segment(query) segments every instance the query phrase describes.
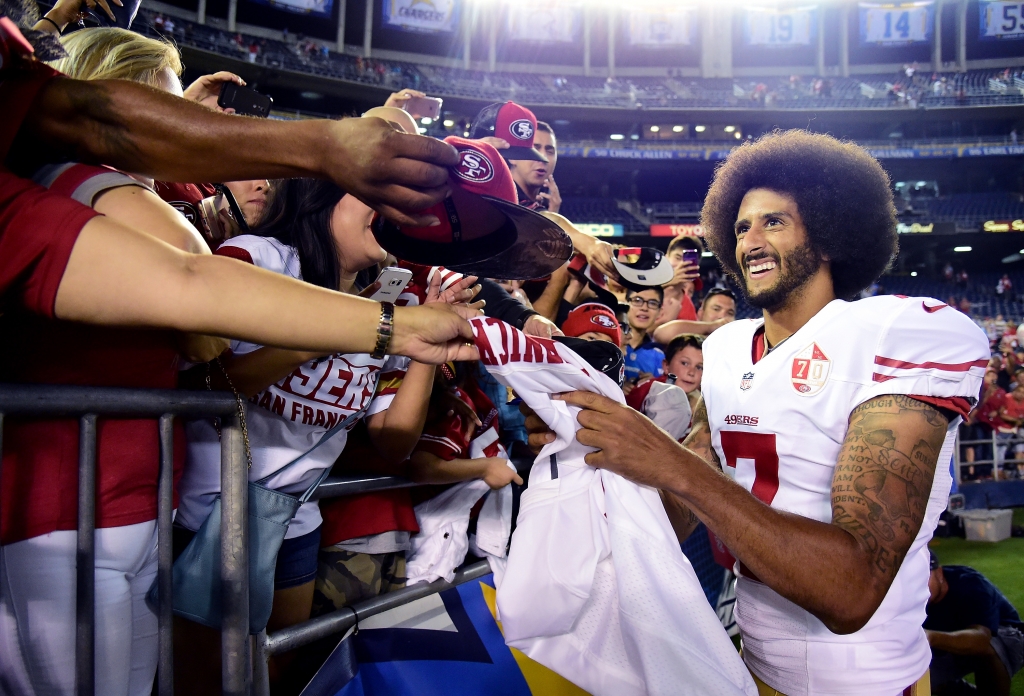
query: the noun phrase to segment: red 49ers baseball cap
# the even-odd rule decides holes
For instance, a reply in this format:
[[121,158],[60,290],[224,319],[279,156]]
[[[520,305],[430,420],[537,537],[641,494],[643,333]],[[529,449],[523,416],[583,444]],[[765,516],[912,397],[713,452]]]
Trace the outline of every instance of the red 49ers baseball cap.
[[441,224],[431,227],[401,226],[381,217],[374,221],[373,232],[379,244],[400,259],[425,266],[439,266],[468,275],[515,280],[526,280],[546,276],[564,264],[572,254],[573,248],[569,237],[557,224],[538,213],[518,205],[515,187],[508,165],[495,148],[486,143],[450,136],[444,140],[459,152],[459,164],[449,170],[450,196],[422,213],[436,215]]
[[510,147],[499,153],[507,160],[533,160],[547,163],[548,159],[534,149],[534,138],[537,128],[537,120],[532,111],[509,100],[508,102],[491,104],[479,112],[473,122],[470,135],[475,139],[487,137],[498,137],[508,142]]
[[577,337],[590,332],[600,333],[609,337],[616,346],[620,346],[622,336],[617,317],[611,309],[605,305],[594,302],[590,302],[579,305],[569,312],[561,328],[566,336]]

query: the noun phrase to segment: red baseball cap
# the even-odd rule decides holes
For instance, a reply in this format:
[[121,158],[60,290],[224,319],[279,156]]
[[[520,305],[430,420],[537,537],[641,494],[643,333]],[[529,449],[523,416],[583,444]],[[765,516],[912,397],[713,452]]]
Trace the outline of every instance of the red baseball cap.
[[380,216],[374,221],[373,232],[380,245],[400,259],[427,266],[441,266],[465,274],[516,280],[526,280],[548,275],[562,265],[572,255],[572,244],[567,234],[555,223],[538,213],[518,205],[514,183],[507,163],[491,145],[483,142],[451,136],[444,141],[456,148],[460,157],[459,164],[449,170],[450,196],[423,212],[437,216],[441,224],[431,227],[400,226]]
[[604,334],[611,338],[616,346],[620,345],[622,336],[617,317],[610,308],[600,303],[591,302],[579,305],[570,311],[561,328],[566,336],[577,337],[589,332],[595,332]]
[[510,148],[501,151],[501,155],[507,160],[530,160],[548,162],[546,157],[534,149],[534,137],[537,130],[537,120],[532,111],[509,100],[508,102],[491,104],[479,112],[473,122],[470,135],[475,139],[487,137],[497,137],[509,142]]

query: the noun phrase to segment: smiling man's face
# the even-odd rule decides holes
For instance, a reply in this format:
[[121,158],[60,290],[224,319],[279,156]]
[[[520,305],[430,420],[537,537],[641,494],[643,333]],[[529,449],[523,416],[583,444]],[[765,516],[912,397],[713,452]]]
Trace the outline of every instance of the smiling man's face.
[[736,240],[736,260],[741,270],[747,301],[756,307],[771,310],[783,306],[821,270],[825,262],[821,256],[811,245],[795,200],[786,194],[766,189],[753,189],[748,191],[741,202],[735,225]]

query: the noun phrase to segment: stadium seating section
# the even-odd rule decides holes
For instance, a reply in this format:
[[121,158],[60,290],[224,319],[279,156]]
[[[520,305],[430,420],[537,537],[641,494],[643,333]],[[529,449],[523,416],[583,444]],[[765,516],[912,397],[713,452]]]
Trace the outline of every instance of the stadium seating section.
[[[989,69],[937,75],[921,71],[909,78],[903,73],[821,79],[792,77],[716,79],[669,77],[635,77],[615,79],[595,77],[542,75],[529,73],[497,73],[428,66],[406,62],[362,59],[330,50],[323,44],[292,39],[287,42],[228,33],[212,27],[175,19],[171,35],[178,44],[246,60],[251,43],[260,46],[255,58],[257,64],[350,82],[377,85],[391,89],[411,87],[436,95],[496,101],[509,99],[531,105],[576,105],[615,108],[701,108],[856,109],[1002,105],[1024,104],[1024,70]],[[153,25],[155,14],[142,9],[134,27],[145,34],[160,35]]]

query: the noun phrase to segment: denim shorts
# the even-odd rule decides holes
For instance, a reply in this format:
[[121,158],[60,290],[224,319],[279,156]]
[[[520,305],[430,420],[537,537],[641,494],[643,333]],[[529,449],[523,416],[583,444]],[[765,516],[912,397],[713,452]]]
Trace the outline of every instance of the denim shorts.
[[[301,585],[315,580],[318,566],[318,556],[321,534],[321,530],[318,526],[314,531],[298,537],[284,540],[278,554],[275,571],[275,590],[281,590]],[[194,531],[175,525],[173,529],[173,552],[175,560],[182,553],[195,535]]]

